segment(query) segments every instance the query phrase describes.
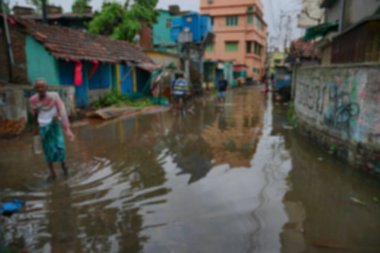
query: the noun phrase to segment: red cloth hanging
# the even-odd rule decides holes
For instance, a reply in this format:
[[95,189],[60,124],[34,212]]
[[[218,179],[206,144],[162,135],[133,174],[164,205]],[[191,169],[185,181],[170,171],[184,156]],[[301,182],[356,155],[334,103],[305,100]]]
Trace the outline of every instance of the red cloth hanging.
[[99,61],[95,60],[94,61],[90,61],[94,64],[90,73],[88,76],[88,80],[91,80],[93,76],[96,72],[98,68],[100,65]]
[[74,84],[77,86],[79,86],[83,84],[83,71],[82,73],[83,66],[81,62],[80,61],[76,61],[75,64],[74,80]]

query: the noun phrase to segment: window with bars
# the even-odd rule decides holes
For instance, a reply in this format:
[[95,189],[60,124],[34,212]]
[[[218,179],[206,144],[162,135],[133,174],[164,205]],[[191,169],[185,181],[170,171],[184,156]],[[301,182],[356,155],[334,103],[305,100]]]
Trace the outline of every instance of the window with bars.
[[238,26],[238,16],[227,16],[226,19],[226,25],[229,26]]
[[166,27],[168,28],[172,28],[172,19],[167,19],[166,22]]
[[260,75],[261,72],[260,69],[256,68],[253,68],[253,73],[256,75]]
[[251,25],[253,24],[254,16],[254,8],[255,7],[251,6],[247,8],[247,22],[250,26]]
[[258,56],[261,56],[262,52],[262,45],[258,44],[260,43],[254,42],[254,54]]
[[239,42],[237,41],[229,41],[225,42],[225,52],[229,52],[229,53],[233,52],[237,52],[239,48]]
[[253,24],[254,16],[252,13],[248,13],[247,19],[247,23],[250,25],[252,25]]
[[249,53],[247,54],[252,53],[252,42],[251,41],[247,41],[246,44],[246,53]]
[[254,15],[253,18],[253,22],[256,27],[260,30],[263,30],[263,25],[261,19],[256,15]]

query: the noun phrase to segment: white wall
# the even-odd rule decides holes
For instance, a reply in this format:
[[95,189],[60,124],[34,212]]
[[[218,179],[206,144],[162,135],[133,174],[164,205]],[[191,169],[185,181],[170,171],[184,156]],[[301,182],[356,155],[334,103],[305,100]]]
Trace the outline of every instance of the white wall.
[[[375,14],[376,10],[380,7],[380,0],[345,0],[345,10],[344,19],[343,30],[351,26],[365,18]],[[326,10],[326,21],[334,23],[340,20],[341,16],[341,0],[335,2],[335,4]]]
[[332,23],[338,23],[340,19],[341,13],[341,0],[337,1],[336,1],[334,5],[327,9],[326,10],[326,21],[328,21]]
[[345,27],[348,27],[356,23],[365,18],[374,14],[379,7],[380,9],[380,0],[346,0],[347,2],[346,11],[346,15],[344,15],[348,18],[345,20]]

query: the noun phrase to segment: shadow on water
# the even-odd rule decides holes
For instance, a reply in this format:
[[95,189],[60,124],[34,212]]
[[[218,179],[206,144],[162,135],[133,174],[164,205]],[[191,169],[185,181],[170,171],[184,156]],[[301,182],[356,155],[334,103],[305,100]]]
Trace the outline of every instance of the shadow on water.
[[[257,88],[231,91],[225,105],[217,105],[212,101],[200,100],[189,110],[183,113],[169,112],[142,116],[95,126],[86,126],[76,129],[77,141],[68,145],[71,174],[68,179],[61,178],[50,185],[45,184],[46,168],[42,157],[32,156],[29,139],[15,140],[0,146],[0,165],[2,172],[0,193],[2,199],[20,198],[26,200],[26,209],[10,218],[1,218],[2,242],[16,252],[26,249],[32,252],[181,252],[325,252],[314,248],[316,244],[328,246],[335,245],[358,249],[378,247],[377,236],[380,229],[379,213],[380,206],[372,200],[379,191],[377,182],[361,175],[322,153],[312,144],[284,126],[286,122],[286,107],[272,105]],[[351,203],[352,197],[365,201],[366,207]]]

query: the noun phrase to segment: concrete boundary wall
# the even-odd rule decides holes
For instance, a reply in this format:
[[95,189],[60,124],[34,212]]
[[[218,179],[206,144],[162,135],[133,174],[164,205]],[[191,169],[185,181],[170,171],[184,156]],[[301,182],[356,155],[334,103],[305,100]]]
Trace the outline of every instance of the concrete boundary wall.
[[362,64],[360,65],[343,65],[304,67],[298,69],[295,75],[295,105],[296,113],[300,123],[301,129],[303,129],[311,136],[325,145],[329,145],[338,154],[347,160],[356,167],[364,168],[371,172],[380,174],[380,64]]
[[[28,116],[28,98],[34,94],[33,86],[29,85],[9,85],[0,87],[0,119],[7,120],[18,120],[23,119],[27,122]],[[60,95],[67,108],[69,115],[75,115],[75,91],[73,87],[57,86],[49,86],[49,90],[58,92]]]

